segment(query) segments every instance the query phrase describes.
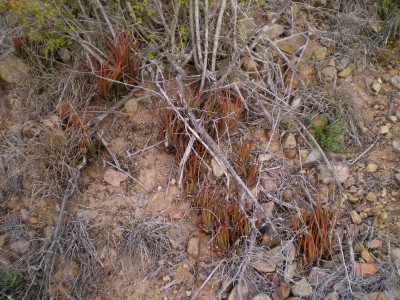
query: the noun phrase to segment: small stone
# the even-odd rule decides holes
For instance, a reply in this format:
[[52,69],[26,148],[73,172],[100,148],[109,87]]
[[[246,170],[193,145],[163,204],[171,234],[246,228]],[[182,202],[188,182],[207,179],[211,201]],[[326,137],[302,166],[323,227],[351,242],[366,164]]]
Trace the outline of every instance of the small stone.
[[284,300],[288,298],[291,290],[290,285],[286,284],[287,283],[282,283],[271,296],[272,298],[272,300]]
[[388,117],[388,120],[392,122],[392,123],[396,123],[398,120],[398,118],[394,115],[392,115]]
[[387,220],[388,218],[388,213],[386,211],[382,212],[382,214],[380,216],[381,219],[383,220]]
[[[320,164],[316,167],[318,180],[319,180],[326,184],[330,183],[335,182],[335,178],[330,170],[327,165],[323,164]],[[333,163],[332,166],[335,173],[338,181],[340,182],[338,183],[343,183],[347,180],[350,175],[350,170],[349,166],[341,163]]]
[[168,276],[165,276],[161,279],[165,282],[170,282],[171,280],[171,278],[167,275]]
[[275,191],[278,187],[276,182],[274,181],[276,180],[270,179],[268,178],[263,181],[263,186],[267,193],[271,193]]
[[389,298],[386,294],[385,292],[374,292],[369,294],[369,300],[387,300],[396,299],[394,298]]
[[317,285],[325,280],[327,276],[328,275],[326,271],[320,268],[313,268],[310,273],[308,277],[308,282],[312,285]]
[[365,262],[369,263],[373,263],[374,261],[374,259],[372,255],[365,249],[364,248],[361,252],[361,258],[364,259]]
[[275,208],[275,203],[271,201],[272,202],[269,202],[261,204],[261,205],[265,212],[265,215],[270,218],[274,217],[273,216],[273,212]]
[[369,163],[366,169],[367,172],[369,173],[373,173],[377,171],[378,167],[378,165],[373,163],[370,164]]
[[0,235],[0,247],[1,247],[5,244],[6,240],[6,235]]
[[376,264],[372,263],[355,263],[354,266],[354,272],[356,276],[360,276],[362,277],[369,276],[375,274],[378,270],[378,268]]
[[254,300],[271,300],[271,298],[266,294],[259,294],[255,296],[251,299]]
[[192,295],[192,291],[186,290],[188,291],[185,291],[186,296],[189,297]]
[[376,82],[374,82],[371,87],[374,92],[379,93],[381,89],[381,87],[382,87],[380,83]]
[[0,62],[0,80],[2,80],[8,83],[15,83],[19,84],[23,83],[26,78],[27,78],[28,72],[28,68],[25,63],[21,60],[19,59],[10,58]]
[[71,52],[66,48],[60,48],[58,51],[59,54],[62,61],[62,62],[67,63],[71,62],[72,56],[71,57]]
[[124,173],[111,169],[107,169],[104,174],[104,181],[111,185],[116,187],[120,187],[120,183],[128,179],[130,177]]
[[293,193],[291,189],[288,188],[286,189],[282,192],[282,199],[286,202],[290,202],[293,198]]
[[351,186],[349,192],[355,194],[357,193],[358,189],[356,186]]
[[89,222],[95,218],[96,218],[98,214],[97,210],[93,209],[79,209],[76,214],[77,218],[81,220],[82,221]]
[[381,192],[381,193],[380,197],[383,198],[387,197],[387,189],[385,188],[383,188]]
[[291,285],[291,292],[293,296],[302,297],[309,297],[313,295],[313,290],[312,286],[308,283],[305,277],[303,277],[300,281],[296,282],[292,287]]
[[328,294],[327,294],[323,300],[340,300],[339,294],[336,292],[332,292]]
[[173,187],[176,183],[176,180],[175,179],[171,179],[170,183]]
[[376,239],[372,240],[368,245],[368,248],[372,250],[381,248],[383,244],[383,242],[381,240]]
[[249,58],[245,58],[243,61],[242,65],[242,69],[245,71],[249,72],[253,72],[257,71],[258,64],[257,66],[257,64],[253,59]]
[[400,154],[400,142],[396,140],[394,140],[392,141],[392,145],[394,152],[395,152],[399,154]]
[[19,240],[15,242],[14,242],[11,244],[10,244],[9,248],[14,251],[18,254],[22,254],[26,253],[29,249],[29,243],[25,241]]
[[396,268],[399,275],[400,275],[400,248],[393,248],[391,252],[391,258]]
[[272,160],[272,155],[270,154],[260,154],[257,159],[260,162],[268,162]]
[[294,97],[291,104],[291,107],[295,110],[300,107],[303,101],[303,98],[300,96],[296,96],[298,97]]
[[314,55],[315,59],[320,60],[324,60],[326,57],[328,50],[326,47],[317,47],[314,52]]
[[347,287],[345,283],[341,282],[334,284],[333,289],[335,292],[340,293],[341,293],[347,290]]
[[211,161],[211,165],[213,172],[213,173],[216,178],[220,178],[224,173],[224,171],[216,160],[213,158]]
[[131,98],[126,102],[124,106],[125,110],[125,113],[129,115],[133,115],[137,112],[138,108],[138,102],[139,102],[137,98]]
[[266,34],[268,37],[269,38],[272,40],[278,37],[284,33],[284,27],[281,25],[277,24],[273,24],[268,30],[268,32]]
[[390,81],[393,86],[399,89],[400,89],[400,76],[394,76],[390,79],[392,80]]
[[386,125],[382,126],[380,129],[380,133],[383,134],[387,134],[389,131],[389,127]]
[[356,195],[350,193],[346,193],[347,199],[349,202],[353,203],[357,203],[359,201],[359,197]]
[[297,52],[301,47],[305,45],[307,40],[305,36],[301,34],[297,34],[288,37],[284,39],[279,40],[276,44],[277,47],[284,52],[289,54],[293,54]]
[[353,223],[357,225],[360,225],[362,223],[362,219],[358,213],[356,212],[358,211],[352,210],[350,214],[350,217]]
[[353,72],[353,68],[350,66],[348,67],[347,67],[341,71],[337,74],[338,76],[338,77],[342,78],[346,78],[350,76]]
[[288,133],[283,144],[283,148],[286,149],[291,149],[296,148],[297,144],[296,139],[293,133]]
[[329,80],[335,78],[337,74],[336,68],[332,66],[327,66],[329,67],[325,67],[322,71],[322,74],[326,77],[324,78]]
[[322,156],[319,150],[313,149],[309,154],[306,159],[304,163],[306,165],[313,165],[317,163],[322,159]]
[[371,202],[373,202],[377,201],[377,197],[378,198],[374,193],[371,192],[370,191],[366,197],[367,200]]
[[191,239],[190,237],[187,248],[187,253],[193,256],[197,256],[199,253],[199,247],[200,241],[198,237],[192,237]]

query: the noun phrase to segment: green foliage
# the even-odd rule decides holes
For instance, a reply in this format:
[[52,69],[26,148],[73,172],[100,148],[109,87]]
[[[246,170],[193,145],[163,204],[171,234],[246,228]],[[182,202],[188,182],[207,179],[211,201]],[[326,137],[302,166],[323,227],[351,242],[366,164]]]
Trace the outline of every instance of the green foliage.
[[381,5],[380,8],[380,15],[383,20],[389,20],[391,23],[391,32],[394,38],[396,35],[400,35],[399,31],[400,23],[400,0],[383,0]]
[[344,137],[346,130],[347,123],[344,118],[340,118],[334,122],[330,124],[328,124],[329,121],[327,115],[320,115],[311,122],[311,131],[314,137],[320,146],[326,151],[331,152],[341,153],[345,152]]
[[31,41],[42,45],[41,53],[37,53],[46,57],[46,58],[56,50],[62,47],[72,45],[72,41],[68,37],[74,29],[66,23],[64,19],[72,19],[76,17],[71,13],[72,9],[76,6],[75,1],[59,0],[4,0],[0,2],[0,12],[8,11],[12,11],[15,21],[23,27],[26,35]]
[[6,291],[10,291],[19,287],[22,281],[23,277],[22,273],[19,272],[11,269],[9,269],[4,272],[0,278],[0,285],[3,291],[8,292]]

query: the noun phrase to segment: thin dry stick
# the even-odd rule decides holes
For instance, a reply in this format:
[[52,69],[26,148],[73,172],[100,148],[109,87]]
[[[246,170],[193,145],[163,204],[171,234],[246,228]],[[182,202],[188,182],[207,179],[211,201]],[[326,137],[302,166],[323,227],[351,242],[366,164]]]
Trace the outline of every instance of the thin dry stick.
[[218,48],[219,38],[219,36],[221,28],[222,21],[226,6],[226,0],[222,0],[221,6],[220,7],[220,11],[218,17],[216,29],[214,39],[214,43],[212,55],[211,70],[212,74],[213,73],[215,72],[216,60]]
[[181,160],[179,165],[179,169],[178,173],[179,175],[178,186],[181,190],[182,186],[183,174],[185,165],[189,157],[193,147],[193,145],[196,139],[194,136],[191,136],[187,147]]
[[193,0],[190,0],[189,3],[189,10],[190,24],[190,28],[192,44],[192,50],[194,62],[197,70],[200,71],[201,69],[199,63],[196,45],[195,42],[196,41],[195,34],[194,16],[193,12],[194,8],[193,7]]
[[96,4],[100,10],[107,24],[112,35],[114,40],[116,40],[116,35],[113,28],[111,23],[108,17],[106,12],[105,12],[104,8],[99,0],[95,0]]
[[[351,286],[351,282],[348,270],[347,271],[347,266],[346,266],[344,254],[342,246],[342,242],[338,233],[336,232],[335,232],[338,242],[340,249],[341,259],[345,270],[346,276],[346,278],[348,282],[348,286],[351,294],[353,294]],[[354,255],[352,247],[352,240],[349,236],[348,241],[348,242],[350,249],[350,258],[352,265],[351,267],[353,270],[354,266]],[[346,223],[346,225],[347,229],[345,230],[349,230],[349,229]]]
[[380,135],[378,134],[374,142],[364,151],[356,158],[348,163],[348,164],[353,165],[359,160],[373,148],[379,140],[380,139]]
[[106,163],[114,167],[120,172],[121,172],[125,174],[134,181],[142,187],[148,192],[149,190],[139,181],[127,172],[122,169],[119,167],[118,167],[110,162],[106,161]]
[[[199,14],[199,0],[194,0],[194,14],[195,22],[196,36],[196,40],[197,50],[199,62],[203,61],[201,47],[200,43],[201,41],[200,33]],[[207,39],[204,40],[207,42]]]
[[191,299],[192,300],[196,299],[198,295],[207,283],[212,277],[217,270],[218,270],[221,265],[221,264],[225,262],[225,258],[218,263],[218,264],[205,280],[202,284],[194,294]]
[[206,75],[207,71],[208,59],[208,35],[209,31],[208,24],[208,0],[204,0],[204,24],[205,28],[204,45],[204,55],[203,68],[203,72],[200,87],[200,91],[203,91],[205,80]]

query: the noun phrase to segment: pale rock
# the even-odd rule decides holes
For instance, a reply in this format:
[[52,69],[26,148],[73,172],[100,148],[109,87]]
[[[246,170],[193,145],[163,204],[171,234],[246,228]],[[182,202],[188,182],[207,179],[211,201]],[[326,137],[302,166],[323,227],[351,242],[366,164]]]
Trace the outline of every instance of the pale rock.
[[378,267],[376,264],[372,263],[360,263],[356,262],[354,265],[354,272],[356,276],[360,276],[362,277],[369,276],[374,274],[378,271]]
[[240,287],[236,286],[233,288],[228,298],[228,300],[235,300],[248,299],[249,290],[248,289],[246,285],[242,284]]
[[350,76],[353,72],[353,70],[352,66],[348,66],[350,67],[347,67],[338,73],[337,76],[341,78],[346,78]]
[[254,300],[271,300],[271,298],[266,294],[259,294],[255,296],[251,299]]
[[385,198],[387,195],[387,189],[385,188],[383,188],[381,192],[381,193],[380,197],[383,198]]
[[318,163],[322,158],[321,152],[319,150],[315,149],[313,149],[309,154],[306,159],[304,163],[306,165],[312,165]]
[[393,140],[391,144],[392,144],[392,147],[394,151],[395,152],[399,154],[400,154],[400,142],[396,140]]
[[289,284],[283,283],[282,283],[271,296],[272,298],[272,300],[284,300],[288,298],[290,294],[291,289]]
[[360,216],[357,211],[353,210],[352,210],[350,214],[350,217],[353,223],[357,225],[360,225],[362,222],[362,218]]
[[0,235],[0,247],[1,247],[5,244],[6,240],[6,235]]
[[374,82],[371,87],[372,89],[375,93],[379,93],[382,87],[382,85],[380,83],[376,82]]
[[297,96],[293,98],[291,105],[291,107],[295,110],[300,107],[303,101],[303,100],[301,96]]
[[191,239],[190,237],[187,248],[187,253],[193,256],[197,256],[199,253],[199,251],[200,241],[198,237],[192,237]]
[[326,57],[328,50],[326,47],[319,47],[315,49],[314,53],[314,57],[318,60],[324,60]]
[[265,215],[270,218],[274,217],[273,216],[273,213],[275,208],[275,204],[272,200],[271,202],[269,202],[261,204],[261,205],[265,212]]
[[284,141],[283,146],[284,149],[292,149],[296,148],[297,144],[296,139],[293,133],[288,133]]
[[266,192],[271,193],[275,191],[278,187],[276,181],[272,179],[268,178],[263,181],[263,186],[266,191]]
[[14,251],[18,254],[25,254],[29,249],[29,242],[21,240],[19,240],[10,244],[9,248]]
[[361,252],[361,258],[367,263],[373,263],[374,261],[374,259],[372,255],[367,251],[369,250],[363,249]]
[[297,265],[297,263],[296,262],[292,262],[294,263],[288,264],[287,263],[286,268],[284,272],[284,281],[287,283],[292,281],[294,276],[296,275]]
[[308,282],[312,285],[317,285],[325,280],[328,275],[327,271],[323,269],[319,268],[313,268],[310,273],[308,277]]
[[389,131],[389,127],[386,125],[382,126],[380,129],[380,133],[383,134],[387,134]]
[[396,298],[389,298],[386,294],[385,292],[374,292],[369,294],[369,300],[391,300]]
[[398,174],[395,174],[395,180],[398,185],[400,185],[400,173],[396,173]]
[[366,197],[367,200],[371,202],[373,202],[377,201],[377,197],[378,198],[373,192],[369,192]]
[[325,77],[325,79],[330,80],[336,77],[337,73],[336,68],[332,66],[329,66],[325,67],[322,71],[322,73]]
[[372,240],[368,245],[368,248],[372,250],[381,248],[383,244],[383,242],[381,240],[376,239]]
[[245,71],[249,72],[253,72],[257,71],[258,64],[257,66],[257,64],[253,59],[249,58],[245,58],[242,63],[242,69]]
[[[338,163],[332,163],[333,171],[336,175],[337,179],[339,183],[343,183],[349,178],[350,174],[350,170],[349,166],[342,163],[336,162]],[[318,180],[322,181],[325,184],[335,182],[335,178],[330,170],[327,165],[324,164],[320,164],[316,167]]]
[[139,102],[137,98],[130,98],[124,105],[125,113],[129,115],[133,115],[137,112],[138,108],[138,102]]
[[216,160],[213,158],[211,161],[211,165],[213,172],[213,173],[216,178],[220,178],[225,172],[224,171]]
[[83,221],[89,222],[95,218],[98,214],[97,210],[91,209],[79,209],[76,214],[77,218]]
[[268,162],[272,160],[272,155],[270,154],[260,154],[257,159],[260,162]]
[[280,36],[284,33],[284,27],[281,25],[277,24],[273,24],[268,30],[266,34],[268,38],[272,40]]
[[400,76],[393,76],[390,81],[393,86],[399,89],[400,89]]
[[383,220],[387,220],[388,218],[389,217],[387,212],[385,211],[383,211],[380,216],[381,219]]
[[272,260],[270,260],[270,256],[267,253],[261,252],[259,253],[258,253],[256,258],[253,258],[253,262],[251,264],[252,267],[256,270],[263,273],[270,273],[275,272],[276,268],[276,266]]
[[322,299],[324,300],[340,300],[339,294],[336,292],[332,292],[328,294]]
[[28,74],[28,68],[24,62],[22,60],[13,58],[9,58],[0,63],[0,80],[2,80],[8,83],[15,83],[19,84],[23,83],[26,79]]
[[378,165],[373,163],[371,163],[367,165],[366,171],[369,173],[375,173],[377,171],[378,167]]
[[289,188],[285,189],[282,193],[282,199],[286,202],[290,202],[293,198],[293,193],[291,189]]
[[392,115],[388,117],[388,120],[392,122],[392,123],[396,123],[398,120],[398,118],[394,115]]
[[313,290],[312,286],[308,283],[306,278],[304,277],[299,281],[295,283],[295,284],[291,286],[291,292],[293,296],[302,297],[309,297],[313,295]]
[[125,174],[121,172],[113,170],[114,169],[107,169],[104,174],[104,181],[111,185],[116,187],[120,187],[120,183],[128,179],[129,178],[128,175]]
[[59,54],[62,61],[62,62],[67,63],[69,63],[70,62],[72,58],[71,53],[67,48],[60,48],[58,51]]
[[305,45],[307,40],[306,37],[301,34],[296,34],[280,40],[276,42],[276,46],[281,50],[286,53],[291,54],[295,54],[301,47]]
[[352,203],[356,203],[360,200],[359,197],[356,197],[358,196],[350,193],[346,193],[347,199],[348,201]]

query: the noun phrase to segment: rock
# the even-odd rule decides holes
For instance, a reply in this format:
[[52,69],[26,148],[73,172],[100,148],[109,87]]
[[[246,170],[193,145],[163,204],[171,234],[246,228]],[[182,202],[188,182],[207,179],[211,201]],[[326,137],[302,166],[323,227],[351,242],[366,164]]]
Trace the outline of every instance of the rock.
[[137,193],[137,194],[133,196],[133,200],[137,205],[137,206],[141,208],[146,206],[148,203],[148,197],[146,197],[146,195],[142,193]]
[[271,193],[275,191],[278,187],[276,182],[275,181],[275,180],[268,178],[263,181],[263,186],[266,191],[266,192]]
[[371,87],[371,88],[374,92],[378,94],[380,92],[382,85],[378,82],[374,82]]
[[374,292],[369,294],[369,300],[385,300],[396,299],[394,298],[390,298],[387,296],[385,292]]
[[353,223],[357,225],[360,225],[362,223],[362,219],[358,213],[356,212],[358,211],[352,210],[350,214],[350,217]]
[[[334,171],[339,182],[339,183],[343,183],[349,178],[350,174],[350,170],[349,166],[342,163],[336,162],[338,163],[332,163],[333,171]],[[329,169],[327,165],[323,164],[320,164],[316,167],[318,180],[322,181],[325,184],[335,182],[335,178],[332,173]]]
[[369,276],[375,274],[378,270],[378,268],[376,264],[372,263],[357,263],[357,261],[354,265],[354,272],[356,276],[360,276],[362,277]]
[[66,48],[63,47],[58,50],[58,52],[62,61],[62,62],[67,63],[71,62],[72,57],[70,51]]
[[313,165],[319,162],[322,158],[322,156],[319,150],[313,149],[311,153],[310,152],[306,159],[304,163],[306,165]]
[[288,264],[287,263],[286,268],[284,274],[284,281],[287,283],[292,281],[294,276],[295,276],[297,267],[297,263],[293,262],[294,263]]
[[380,133],[383,134],[387,134],[389,131],[389,127],[385,125],[380,128]]
[[29,251],[29,242],[21,240],[17,240],[19,241],[14,242],[9,245],[9,248],[14,251],[18,254],[22,255]]
[[83,221],[89,222],[95,218],[98,214],[97,210],[91,209],[79,209],[76,214],[77,218]]
[[1,247],[5,244],[6,240],[6,235],[0,235],[0,247]]
[[216,160],[213,158],[211,161],[211,165],[213,172],[213,173],[216,178],[220,178],[225,172],[224,171]]
[[400,89],[400,76],[394,76],[390,79],[392,80],[390,81],[393,86],[399,89]]
[[322,299],[324,300],[340,300],[339,294],[336,292],[332,292],[328,294]]
[[315,48],[314,55],[315,59],[320,60],[324,60],[326,57],[328,50],[326,47],[320,47],[322,46]]
[[395,152],[399,154],[400,154],[400,142],[396,140],[394,140],[392,141],[392,145],[394,152]]
[[308,283],[305,277],[303,277],[300,281],[296,282],[292,287],[291,285],[291,292],[293,296],[302,297],[309,297],[313,295],[313,290],[312,286]]
[[363,260],[367,263],[373,263],[374,261],[374,259],[372,255],[365,249],[364,248],[361,252],[361,256]]
[[324,269],[318,268],[313,268],[310,273],[308,277],[308,282],[312,285],[317,285],[322,282],[324,281],[328,274]]
[[367,165],[366,171],[369,173],[373,173],[377,171],[378,167],[378,165],[373,163],[371,163]]
[[393,248],[391,252],[391,258],[396,268],[399,275],[400,275],[400,248]]
[[247,285],[242,284],[240,287],[236,286],[233,288],[228,298],[228,300],[235,300],[248,299],[249,290],[248,289],[246,286]]
[[374,193],[371,192],[370,191],[366,197],[367,200],[371,202],[373,202],[377,201],[377,197],[378,198]]
[[291,105],[291,107],[295,110],[300,107],[303,101],[303,100],[301,96],[297,96],[293,98]]
[[376,239],[372,240],[368,245],[368,248],[372,250],[381,248],[383,244],[383,242],[381,240]]
[[271,296],[272,298],[272,300],[284,300],[288,298],[291,290],[290,285],[286,284],[287,283],[282,283]]
[[350,76],[353,72],[353,70],[352,66],[349,66],[347,67],[338,73],[337,76],[341,78],[346,78]]
[[266,294],[259,294],[255,296],[251,299],[254,300],[271,300],[271,298]]
[[400,185],[400,173],[396,173],[398,174],[395,174],[395,180],[398,185]]
[[286,53],[291,54],[295,54],[300,48],[306,44],[307,39],[301,34],[296,34],[280,40],[276,42],[276,46],[281,50]]
[[274,217],[273,216],[273,212],[275,208],[275,203],[271,201],[271,202],[266,203],[262,203],[261,205],[265,212],[265,215],[270,218]]
[[121,172],[113,170],[114,169],[107,169],[104,174],[104,181],[111,185],[116,187],[120,187],[120,183],[128,179],[129,178],[128,175],[125,174]]
[[283,148],[286,149],[291,149],[296,148],[297,144],[296,139],[293,133],[288,133],[283,144]]
[[257,67],[258,67],[257,63],[252,59],[250,58],[245,58],[242,63],[242,66],[241,66],[243,70],[249,72],[253,72],[257,71]]
[[336,68],[332,66],[328,66],[326,67],[322,70],[322,74],[326,77],[323,79],[327,80],[330,80],[336,77],[337,73]]
[[277,24],[273,24],[268,30],[267,34],[266,32],[267,37],[271,39],[271,40],[275,39],[280,36],[284,33],[284,27],[281,25]]
[[359,197],[356,195],[350,193],[346,193],[347,199],[349,202],[353,203],[357,203],[359,201]]
[[198,237],[192,237],[191,239],[190,237],[187,248],[187,253],[193,256],[197,256],[199,253],[199,247],[200,241]]
[[14,83],[21,84],[27,78],[28,72],[28,68],[23,61],[19,59],[9,58],[0,63],[0,80],[2,80],[8,83]]
[[282,199],[286,202],[290,202],[293,198],[293,193],[291,189],[289,188],[285,189],[282,193]]
[[124,106],[125,112],[126,114],[130,115],[134,115],[137,111],[138,110],[138,106],[139,100],[136,98],[131,98],[126,102]]
[[396,123],[398,120],[397,116],[393,115],[392,115],[388,117],[388,120],[392,122],[392,123]]
[[272,155],[270,154],[260,154],[257,159],[260,162],[268,162],[272,160]]

